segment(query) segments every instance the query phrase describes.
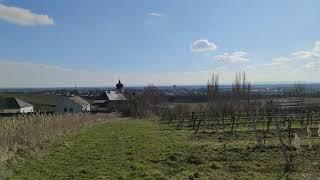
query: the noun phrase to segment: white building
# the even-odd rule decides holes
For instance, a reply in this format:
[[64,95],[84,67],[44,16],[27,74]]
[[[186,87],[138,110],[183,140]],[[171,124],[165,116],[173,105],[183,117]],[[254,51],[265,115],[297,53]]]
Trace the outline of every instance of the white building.
[[7,98],[0,97],[0,113],[3,114],[23,113],[30,113],[34,112],[34,106],[17,98],[11,97],[5,97]]
[[64,98],[57,103],[55,110],[55,112],[60,113],[74,113],[85,112],[89,112],[91,111],[91,107],[90,102],[78,96],[72,96],[74,97]]

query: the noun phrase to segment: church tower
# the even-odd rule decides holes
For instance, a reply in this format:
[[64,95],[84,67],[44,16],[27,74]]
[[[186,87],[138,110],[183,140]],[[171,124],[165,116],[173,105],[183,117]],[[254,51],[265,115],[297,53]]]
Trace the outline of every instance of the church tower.
[[117,92],[119,93],[123,93],[124,91],[124,85],[122,84],[120,80],[119,81],[117,85],[116,83]]

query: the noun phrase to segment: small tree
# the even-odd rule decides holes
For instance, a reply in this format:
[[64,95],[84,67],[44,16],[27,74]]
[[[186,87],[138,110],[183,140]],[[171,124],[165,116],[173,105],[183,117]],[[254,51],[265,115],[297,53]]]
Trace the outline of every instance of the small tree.
[[219,78],[218,74],[213,73],[211,80],[208,82],[207,87],[208,102],[209,108],[211,111],[216,112],[216,113],[220,111],[221,107],[221,97],[219,83]]
[[294,87],[295,96],[298,97],[300,103],[302,103],[299,105],[304,105],[305,95],[305,85],[303,83],[299,82],[295,84]]

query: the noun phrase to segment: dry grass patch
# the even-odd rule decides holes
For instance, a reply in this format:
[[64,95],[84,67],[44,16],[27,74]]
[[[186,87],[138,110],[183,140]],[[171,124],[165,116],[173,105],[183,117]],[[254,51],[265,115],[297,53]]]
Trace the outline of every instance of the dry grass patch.
[[31,115],[27,116],[25,115],[10,117],[0,117],[0,136],[1,140],[0,155],[0,162],[7,161],[19,155],[28,153],[37,152],[42,149],[46,148],[50,141],[53,141],[58,138],[72,133],[84,128],[90,127],[97,123],[104,121],[106,117],[102,115],[78,114],[66,114],[54,115],[38,114],[36,115]]

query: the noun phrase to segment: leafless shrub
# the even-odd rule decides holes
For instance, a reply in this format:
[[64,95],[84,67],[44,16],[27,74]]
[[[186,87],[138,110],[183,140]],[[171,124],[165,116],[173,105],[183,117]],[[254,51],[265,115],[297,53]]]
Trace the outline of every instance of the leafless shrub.
[[[197,112],[196,114],[201,116],[198,121],[198,123],[195,130],[194,134],[195,136],[198,132],[201,125],[205,119],[204,120],[205,116],[204,116],[207,111],[208,113],[208,109],[207,106],[206,106],[199,104],[196,108],[196,112]],[[196,119],[198,118],[197,116]]]
[[161,91],[156,87],[152,85],[148,85],[150,86],[145,87],[142,93],[138,93],[132,94],[128,96],[128,104],[129,108],[128,113],[129,116],[142,117],[151,116],[149,115],[156,114],[160,114],[160,106],[165,100],[165,99]]
[[[273,118],[275,119],[276,129],[282,152],[283,158],[284,158],[286,163],[285,166],[284,172],[286,173],[292,170],[293,169],[293,165],[291,156],[291,152],[287,150],[285,142],[284,142],[281,130],[280,124],[280,120],[277,118]],[[300,146],[300,140],[298,138],[295,140],[299,140],[295,142],[299,142],[295,145],[299,144]],[[275,114],[274,111],[273,109],[272,116],[276,115]],[[299,136],[293,135],[296,137],[298,137]]]

